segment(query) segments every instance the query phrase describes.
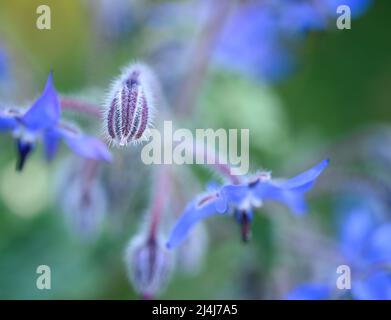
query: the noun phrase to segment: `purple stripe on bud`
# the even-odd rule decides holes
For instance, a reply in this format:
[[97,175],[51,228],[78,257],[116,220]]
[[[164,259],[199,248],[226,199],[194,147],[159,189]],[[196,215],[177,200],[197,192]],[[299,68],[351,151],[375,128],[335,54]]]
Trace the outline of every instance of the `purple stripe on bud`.
[[108,137],[117,145],[123,146],[142,138],[145,131],[150,126],[152,109],[153,108],[150,93],[151,84],[149,82],[151,73],[147,67],[143,65],[137,64],[128,68],[121,77],[114,85],[107,114],[107,125]]
[[145,131],[148,123],[148,118],[149,116],[147,104],[145,97],[145,95],[142,96],[141,105],[141,123],[137,133],[135,137],[135,139],[140,139]]
[[115,110],[117,103],[117,99],[114,99],[111,104],[110,107],[108,114],[107,120],[107,124],[108,132],[111,138],[114,139],[116,138],[115,134],[114,125],[114,116]]
[[[131,95],[134,94],[134,90],[130,90],[126,85],[122,90],[121,99],[122,97],[122,119],[123,137],[121,137],[121,140],[128,136],[130,130],[131,116],[132,112],[131,111],[132,106],[131,99]],[[137,91],[136,94],[137,96]]]
[[132,139],[134,136],[136,132],[140,122],[140,108],[138,104],[137,107],[135,114],[134,120],[131,131],[130,135],[130,139]]
[[127,265],[128,273],[130,279],[135,289],[143,296],[153,297],[164,289],[170,276],[172,267],[172,258],[159,241],[151,239],[144,239],[135,237],[129,247],[128,247],[125,260]]
[[121,110],[118,106],[116,109],[115,107],[114,118],[114,127],[115,133],[117,138],[121,138],[122,134],[122,129],[121,114]]

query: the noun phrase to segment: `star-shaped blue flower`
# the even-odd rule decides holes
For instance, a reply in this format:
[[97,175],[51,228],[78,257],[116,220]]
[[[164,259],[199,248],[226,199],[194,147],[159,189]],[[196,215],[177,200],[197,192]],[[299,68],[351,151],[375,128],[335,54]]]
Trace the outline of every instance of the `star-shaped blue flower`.
[[232,15],[228,18],[215,47],[214,58],[217,63],[231,70],[249,75],[270,82],[277,82],[282,80],[296,69],[296,58],[293,49],[304,40],[308,32],[323,30],[330,26],[335,28],[335,21],[340,15],[336,9],[341,5],[348,5],[351,10],[352,17],[357,18],[365,13],[373,1],[369,0],[320,0],[316,1],[308,0],[286,0],[272,1],[256,0],[241,3],[237,6]]
[[[391,274],[389,267],[391,260],[391,223],[379,224],[370,208],[363,206],[352,209],[342,221],[340,236],[340,250],[347,264],[351,269],[351,288],[350,293],[353,299],[363,300],[371,299],[380,300],[391,299]],[[308,282],[298,286],[287,295],[287,299],[302,300],[307,300],[330,299],[346,292],[337,290],[336,283],[314,283]],[[335,269],[331,272],[335,273]]]
[[48,160],[52,159],[56,153],[60,140],[63,140],[73,152],[83,157],[98,160],[107,161],[111,161],[111,155],[106,146],[103,142],[96,138],[82,134],[76,127],[71,124],[60,122],[61,109],[57,93],[52,82],[52,72],[48,77],[46,85],[41,95],[29,109],[25,111],[16,108],[0,109],[0,132],[11,132],[17,144],[18,155],[17,170],[22,170],[26,160],[38,141],[43,141],[46,156]]
[[297,176],[285,181],[278,181],[272,180],[269,173],[262,173],[251,178],[248,182],[241,184],[227,184],[218,189],[203,195],[188,205],[179,220],[174,227],[169,238],[167,245],[170,249],[177,246],[184,240],[191,229],[196,223],[213,215],[233,212],[237,220],[242,225],[242,232],[243,240],[247,240],[249,235],[253,209],[261,207],[264,201],[276,201],[285,204],[296,214],[303,214],[306,210],[306,205],[304,199],[304,194],[311,189],[317,178],[326,167],[330,161],[324,160],[312,168]]

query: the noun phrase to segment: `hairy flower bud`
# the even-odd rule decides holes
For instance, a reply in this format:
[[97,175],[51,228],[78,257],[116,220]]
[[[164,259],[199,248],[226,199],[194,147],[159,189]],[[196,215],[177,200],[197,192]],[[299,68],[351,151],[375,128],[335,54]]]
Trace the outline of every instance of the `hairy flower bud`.
[[104,122],[105,130],[109,141],[115,145],[124,146],[130,143],[135,142],[142,141],[145,137],[147,130],[151,125],[154,108],[153,84],[154,80],[152,73],[148,67],[142,64],[132,64],[124,70],[119,79],[114,82],[106,104],[106,108]]
[[63,167],[57,178],[57,196],[60,208],[70,226],[74,232],[84,240],[94,240],[98,235],[107,210],[107,196],[105,190],[100,182],[98,173],[97,162],[92,160],[81,160],[77,159],[69,159],[63,163]]
[[206,228],[204,224],[200,223],[195,227],[193,231],[178,249],[177,256],[177,264],[181,271],[190,276],[193,276],[199,273],[203,265],[207,251],[208,247],[208,234]]
[[129,278],[135,289],[139,293],[145,298],[151,298],[164,289],[170,277],[173,265],[171,253],[167,251],[162,243],[156,239],[147,239],[141,236],[136,236],[130,243],[130,244],[126,251],[125,261],[127,268]]

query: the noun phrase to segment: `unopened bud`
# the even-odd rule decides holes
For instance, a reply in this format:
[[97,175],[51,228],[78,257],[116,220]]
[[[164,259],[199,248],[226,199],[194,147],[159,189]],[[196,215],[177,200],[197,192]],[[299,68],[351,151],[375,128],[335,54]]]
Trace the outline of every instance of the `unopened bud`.
[[178,248],[177,255],[177,264],[180,269],[186,274],[191,276],[195,275],[199,273],[203,265],[208,247],[208,236],[207,231],[203,223],[199,223],[189,235],[182,245]]
[[144,237],[136,236],[130,243],[129,247],[127,249],[125,259],[129,278],[135,290],[145,298],[152,298],[164,289],[170,277],[173,265],[171,253],[167,251],[162,243],[156,239],[145,239]]
[[61,174],[57,175],[57,196],[59,200],[60,208],[70,226],[77,236],[85,240],[93,240],[98,235],[102,225],[103,220],[107,210],[107,198],[106,193],[98,178],[97,171],[97,162],[90,160],[70,159],[64,163]]
[[106,104],[105,120],[105,126],[108,140],[115,145],[124,146],[130,143],[140,141],[145,139],[147,130],[151,125],[154,108],[153,84],[154,80],[152,73],[148,67],[142,64],[133,64],[126,68],[119,79],[114,82]]

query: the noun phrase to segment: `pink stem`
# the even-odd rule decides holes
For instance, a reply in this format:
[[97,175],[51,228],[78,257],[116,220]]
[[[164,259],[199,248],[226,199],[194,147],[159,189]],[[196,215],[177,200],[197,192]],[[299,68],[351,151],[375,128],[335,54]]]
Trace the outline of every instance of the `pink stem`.
[[90,192],[99,168],[99,163],[97,160],[87,159],[85,162],[83,169],[83,181],[82,186],[83,198],[88,204],[90,200]]
[[167,168],[163,164],[159,169],[157,180],[155,187],[154,193],[152,199],[153,206],[151,210],[151,214],[150,235],[149,241],[155,241],[158,227],[161,217],[163,211],[167,200],[169,196],[171,185],[168,176]]
[[176,108],[181,115],[191,113],[204,77],[207,71],[210,57],[212,53],[216,40],[218,37],[236,1],[232,0],[215,0],[214,6],[214,11],[209,19],[203,27],[199,37],[196,41],[195,48],[191,58],[188,60],[192,62],[187,76],[182,86],[181,90],[179,90],[180,94],[177,99]]
[[61,98],[60,100],[61,108],[65,109],[79,112],[87,114],[96,118],[101,118],[101,112],[99,106],[96,105],[91,103],[78,100],[70,98]]
[[224,175],[234,184],[240,184],[241,182],[240,178],[237,176],[231,174],[231,168],[228,164],[224,164],[218,163],[213,166],[218,170],[218,171]]
[[[231,166],[228,164],[223,163],[219,162],[217,155],[214,150],[209,149],[211,148],[204,147],[204,145],[196,141],[195,150],[191,150],[192,152],[206,160],[206,164],[213,167],[221,174],[226,177],[234,184],[240,184],[241,182],[239,176],[233,175],[231,173]],[[208,159],[212,159],[215,161],[209,161],[212,162],[216,162],[213,164],[208,164]],[[203,150],[203,152],[202,153],[198,150]]]

